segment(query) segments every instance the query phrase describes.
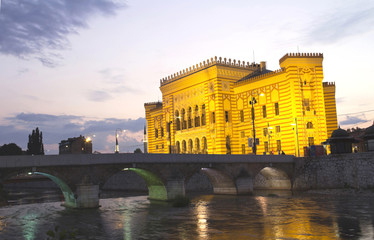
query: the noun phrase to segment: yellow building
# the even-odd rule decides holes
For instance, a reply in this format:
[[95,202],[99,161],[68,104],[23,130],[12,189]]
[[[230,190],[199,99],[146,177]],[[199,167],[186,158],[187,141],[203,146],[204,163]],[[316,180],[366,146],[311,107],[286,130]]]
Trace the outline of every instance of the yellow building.
[[[335,83],[322,83],[323,77],[323,54],[314,54],[297,53],[284,55],[279,61],[281,69],[274,71],[267,70],[265,61],[258,64],[219,58],[215,57],[160,80],[160,87],[163,97],[162,102],[146,103],[145,107],[147,126],[148,153],[198,153],[221,154],[251,154],[255,151],[259,154],[281,153],[298,155],[302,156],[304,152],[304,146],[319,145],[326,140],[337,126],[335,95]],[[256,149],[252,146],[255,133],[257,141]],[[251,113],[254,108],[254,117]]]

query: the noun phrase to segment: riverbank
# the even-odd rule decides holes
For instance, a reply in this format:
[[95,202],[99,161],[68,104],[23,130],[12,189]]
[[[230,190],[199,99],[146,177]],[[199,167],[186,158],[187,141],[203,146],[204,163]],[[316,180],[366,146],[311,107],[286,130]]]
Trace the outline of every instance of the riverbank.
[[351,196],[355,195],[356,196],[374,196],[374,189],[357,189],[349,188],[346,188],[342,189],[314,189],[305,191],[301,191],[301,194],[316,195],[314,194],[323,195],[331,195],[340,196],[338,195],[344,196],[342,195],[347,196],[347,195]]

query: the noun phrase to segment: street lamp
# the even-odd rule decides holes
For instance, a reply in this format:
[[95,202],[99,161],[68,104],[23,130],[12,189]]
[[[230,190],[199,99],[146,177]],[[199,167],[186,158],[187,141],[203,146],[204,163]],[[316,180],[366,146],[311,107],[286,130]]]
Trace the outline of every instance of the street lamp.
[[126,132],[126,130],[124,130],[117,128],[115,132],[116,142],[115,149],[115,153],[119,153],[119,149],[118,138],[118,131],[122,132]]
[[171,143],[172,143],[171,136],[171,124],[174,122],[170,121],[168,123],[168,132],[169,138],[168,136],[169,140],[169,154],[173,153],[172,152],[172,148]]
[[[268,124],[268,134],[267,132],[268,136],[268,143],[269,141],[268,145],[269,143],[268,147],[269,145],[269,150],[270,154],[273,154],[273,148],[271,143],[271,139],[272,135],[271,137],[272,131],[270,131],[272,128],[273,130],[273,128],[269,126],[269,122]],[[271,152],[270,150],[271,148]]]
[[253,131],[253,143],[252,150],[253,148],[253,152],[256,156],[257,148],[256,143],[256,139],[255,122],[255,117],[254,108],[254,104],[258,103],[257,102],[255,98],[256,97],[252,97],[252,100],[248,102],[250,103],[248,104],[251,104],[252,115]]
[[293,126],[296,126],[296,131],[297,145],[297,149],[298,157],[300,157],[299,145],[298,132],[297,118],[295,118],[295,123],[290,124]]

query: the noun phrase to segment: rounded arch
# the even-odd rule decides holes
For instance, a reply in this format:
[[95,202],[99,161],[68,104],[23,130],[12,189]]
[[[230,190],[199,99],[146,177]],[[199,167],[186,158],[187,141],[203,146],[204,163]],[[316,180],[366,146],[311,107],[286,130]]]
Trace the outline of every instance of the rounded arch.
[[179,112],[177,109],[175,112],[176,126],[177,130],[181,130],[180,121],[181,121],[180,118],[181,118],[179,114]]
[[207,140],[206,137],[203,137],[202,140],[202,152],[203,154],[207,154],[208,152]]
[[200,106],[196,105],[194,110],[195,114],[194,112],[195,119],[194,120],[194,125],[195,127],[199,127],[200,125],[200,118],[199,111],[199,107]]
[[184,129],[186,129],[186,124],[187,126],[186,121],[186,112],[184,108],[182,108],[181,113],[181,127],[182,131]]
[[195,141],[195,147],[196,153],[200,153],[201,152],[200,149],[200,142],[199,138],[196,138]]
[[188,153],[192,153],[193,151],[193,143],[192,139],[189,139],[188,142]]
[[176,153],[179,154],[181,153],[181,149],[180,146],[181,148],[180,143],[178,140],[176,143]]
[[186,142],[184,139],[182,142],[182,153],[186,153],[187,149]]
[[148,190],[149,197],[150,199],[159,200],[168,200],[168,197],[166,188],[164,182],[161,180],[162,179],[152,172],[148,170],[140,168],[129,168],[125,170],[128,170],[133,171],[143,178],[145,180]]
[[272,167],[265,167],[255,176],[254,183],[254,189],[263,189],[284,190],[291,190],[292,184],[291,186],[291,181],[287,173],[284,171],[280,169]]
[[74,193],[67,183],[65,181],[58,177],[54,173],[50,172],[32,171],[27,172],[23,170],[22,171],[14,172],[8,174],[4,179],[9,179],[16,176],[20,174],[34,175],[38,175],[43,176],[48,178],[56,184],[63,194],[64,198],[64,205],[67,207],[75,208],[78,206],[77,203]]
[[188,119],[188,128],[192,128],[192,109],[190,106],[188,109],[188,117],[187,115]]
[[228,134],[226,137],[226,154],[231,154],[231,142],[230,137]]
[[47,173],[39,172],[32,172],[32,174],[36,174],[45,176],[52,180],[52,181],[58,185],[62,192],[64,197],[65,201],[64,205],[68,207],[73,207],[73,208],[77,207],[77,203],[74,194],[71,189],[64,181],[57,177]]
[[237,194],[237,190],[235,182],[230,176],[223,172],[219,170],[211,168],[202,168],[201,171],[208,176],[209,179],[213,187],[213,192],[216,194]]

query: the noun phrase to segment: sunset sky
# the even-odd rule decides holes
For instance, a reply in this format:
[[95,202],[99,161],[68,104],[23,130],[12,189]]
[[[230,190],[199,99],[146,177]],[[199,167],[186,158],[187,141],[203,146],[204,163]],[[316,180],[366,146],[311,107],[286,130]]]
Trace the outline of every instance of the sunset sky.
[[0,0],[0,145],[14,142],[26,151],[29,133],[37,127],[42,131],[46,154],[58,154],[58,144],[61,140],[81,135],[93,137],[93,150],[101,152],[113,152],[115,129],[122,129],[127,131],[120,135],[120,152],[126,152],[142,146],[144,120],[144,103],[162,100],[159,85],[160,79],[212,57],[217,56],[251,62],[267,61],[267,69],[274,70],[279,69],[279,59],[285,54],[291,52],[315,52],[324,54],[324,81],[335,82],[339,124],[344,128],[353,127],[368,127],[374,120],[374,76],[373,72],[374,40],[374,0],[258,1],[221,1],[131,0],[127,1],[111,0]]

